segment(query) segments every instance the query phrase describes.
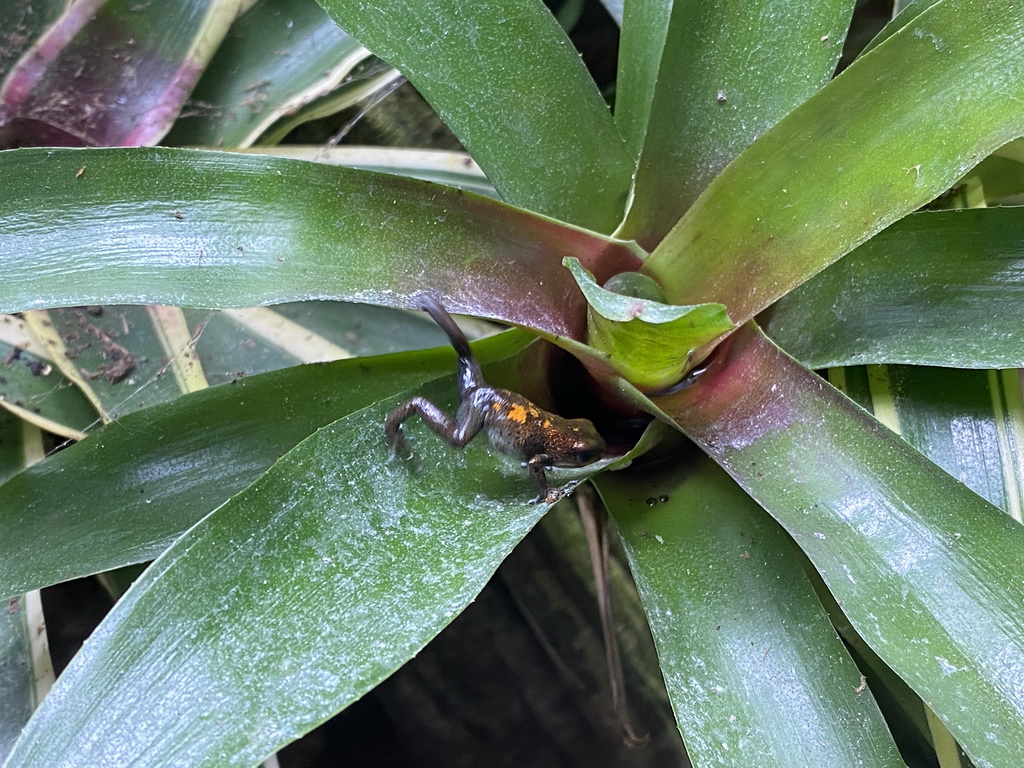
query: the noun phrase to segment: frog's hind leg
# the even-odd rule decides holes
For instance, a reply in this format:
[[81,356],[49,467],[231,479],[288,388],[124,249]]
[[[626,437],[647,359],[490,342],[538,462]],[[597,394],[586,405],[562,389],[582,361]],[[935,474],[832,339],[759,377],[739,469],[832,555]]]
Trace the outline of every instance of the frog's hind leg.
[[390,412],[386,418],[385,431],[389,440],[391,455],[395,456],[402,452],[409,459],[412,455],[406,444],[401,424],[414,414],[418,415],[432,430],[453,447],[464,447],[480,430],[483,424],[483,417],[476,408],[468,407],[470,403],[462,403],[454,419],[424,397],[416,396]]

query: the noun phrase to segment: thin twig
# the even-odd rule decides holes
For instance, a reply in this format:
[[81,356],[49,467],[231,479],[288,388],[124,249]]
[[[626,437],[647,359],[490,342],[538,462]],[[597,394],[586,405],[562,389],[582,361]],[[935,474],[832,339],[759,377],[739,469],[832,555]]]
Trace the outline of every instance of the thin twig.
[[606,510],[598,502],[591,487],[585,484],[577,490],[575,496],[577,507],[587,542],[593,573],[606,654],[607,671],[611,690],[613,710],[621,727],[624,743],[631,747],[641,747],[649,741],[649,735],[639,736],[630,718],[622,663],[612,610],[609,569],[609,542]]

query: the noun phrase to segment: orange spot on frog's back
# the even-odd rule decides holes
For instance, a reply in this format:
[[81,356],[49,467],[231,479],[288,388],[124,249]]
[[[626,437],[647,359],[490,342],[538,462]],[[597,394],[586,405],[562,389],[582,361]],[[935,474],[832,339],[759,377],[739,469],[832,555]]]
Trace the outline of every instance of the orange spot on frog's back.
[[526,422],[528,413],[527,407],[517,404],[509,406],[506,416],[509,420],[522,424]]

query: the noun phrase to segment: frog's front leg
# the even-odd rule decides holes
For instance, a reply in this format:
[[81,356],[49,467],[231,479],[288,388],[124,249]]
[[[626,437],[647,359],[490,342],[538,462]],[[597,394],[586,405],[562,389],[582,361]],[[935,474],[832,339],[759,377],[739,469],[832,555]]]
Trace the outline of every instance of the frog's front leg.
[[393,458],[400,452],[407,458],[412,458],[412,453],[407,447],[402,429],[402,422],[416,413],[437,434],[452,446],[462,448],[482,429],[484,419],[482,413],[468,400],[461,402],[454,419],[428,400],[419,396],[415,396],[405,403],[392,410],[386,418],[385,429],[390,445],[390,452]]
[[538,488],[538,496],[530,500],[530,503],[543,503],[553,504],[563,498],[570,496],[579,484],[581,480],[572,480],[562,486],[551,487],[547,481],[546,470],[552,463],[551,457],[547,454],[539,454],[532,457],[525,463],[529,470],[532,477]]
[[539,454],[530,458],[526,463],[531,476],[538,488],[538,496],[530,502],[535,503],[545,500],[550,490],[547,480],[545,471],[550,462],[550,457],[546,454]]

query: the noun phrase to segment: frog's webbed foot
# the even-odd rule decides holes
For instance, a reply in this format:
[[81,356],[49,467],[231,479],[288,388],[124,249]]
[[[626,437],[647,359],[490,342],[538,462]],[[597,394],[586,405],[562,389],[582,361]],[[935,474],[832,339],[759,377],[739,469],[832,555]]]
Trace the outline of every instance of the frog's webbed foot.
[[401,433],[397,433],[396,438],[390,441],[389,458],[392,460],[400,459],[406,461],[414,460],[415,454],[408,445]]
[[559,487],[555,488],[549,488],[545,495],[545,503],[553,504],[560,500],[571,496],[583,480],[578,479],[570,481]]
[[552,487],[548,484],[545,470],[550,468],[550,457],[545,454],[540,454],[533,457],[526,463],[538,488],[538,496],[530,500],[530,504],[543,502],[547,504],[554,504],[560,500],[569,497],[583,480],[576,479],[558,487]]
[[406,465],[415,473],[420,469],[420,461],[418,457],[405,440],[401,432],[399,432],[396,439],[392,439],[388,456],[392,462],[398,461]]
[[385,423],[385,433],[388,439],[390,460],[394,460],[399,457],[406,461],[413,461],[415,457],[413,452],[407,443],[402,428],[402,424],[416,409],[418,397],[413,399],[395,408],[387,415]]
[[420,464],[415,452],[410,448],[401,431],[396,431],[390,436],[389,447],[389,460],[392,462],[400,462],[405,465],[415,473],[419,470]]
[[578,478],[558,487],[548,487],[535,497],[528,502],[532,504],[538,503],[554,504],[563,499],[571,496],[582,481]]

